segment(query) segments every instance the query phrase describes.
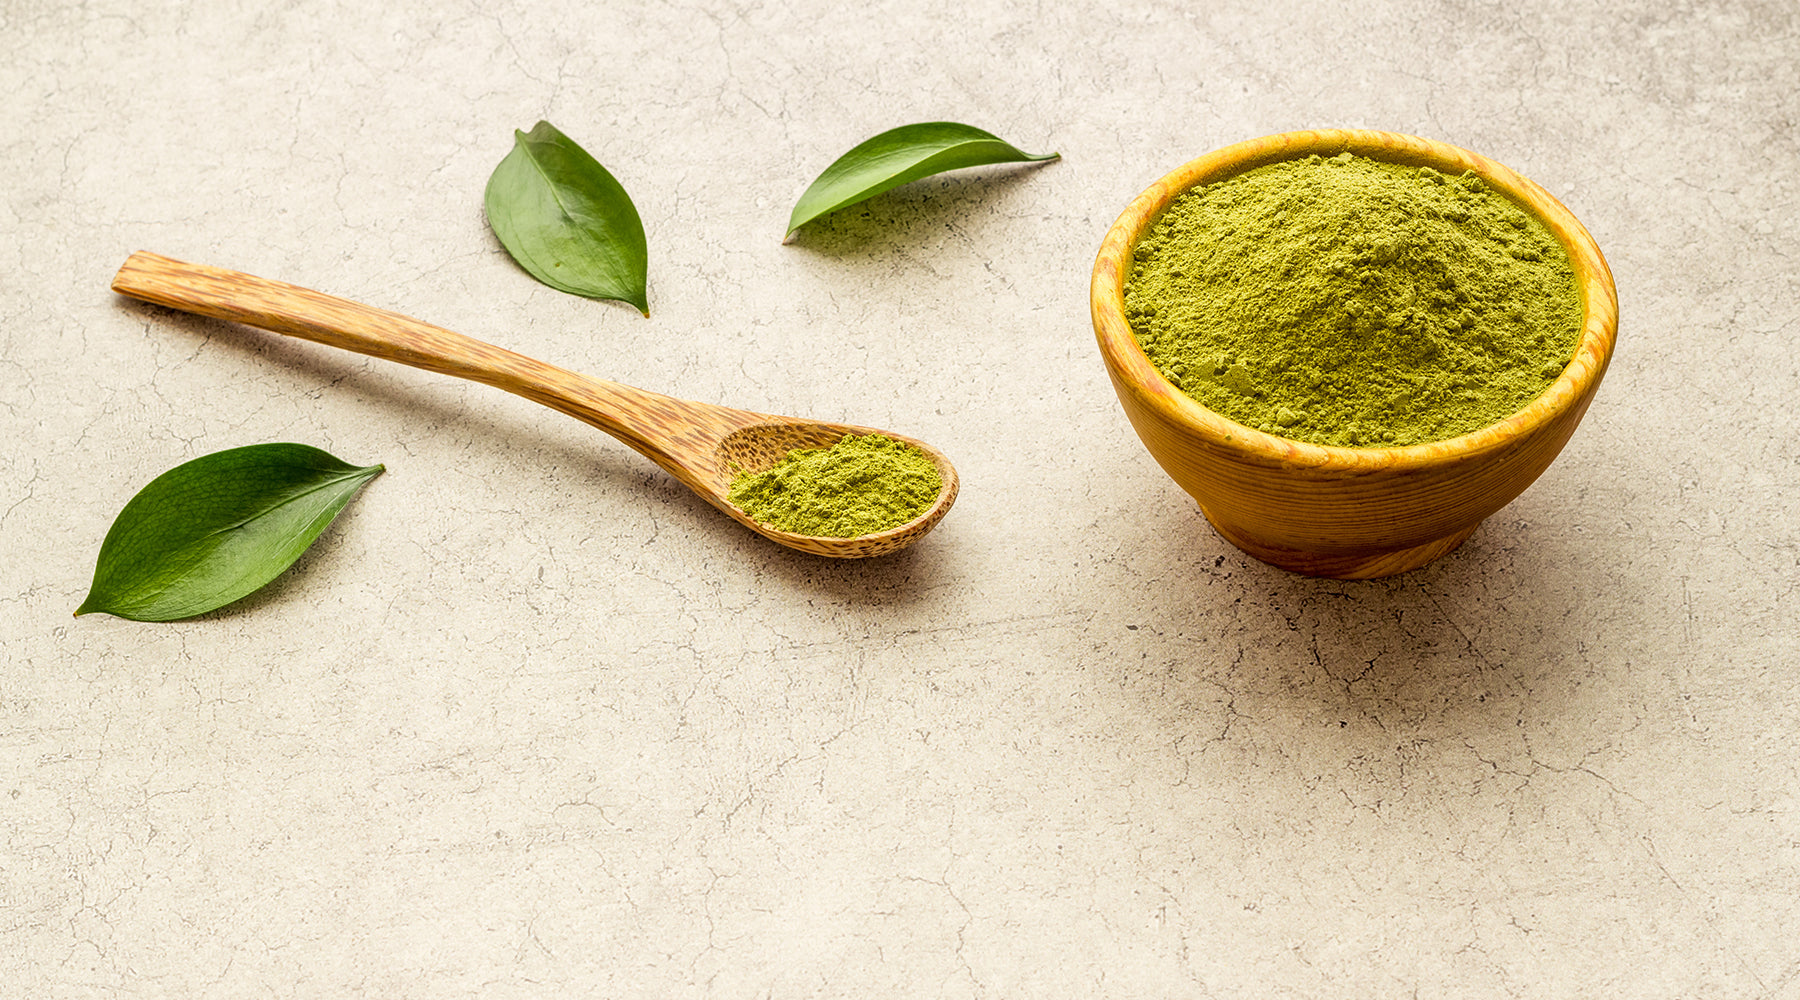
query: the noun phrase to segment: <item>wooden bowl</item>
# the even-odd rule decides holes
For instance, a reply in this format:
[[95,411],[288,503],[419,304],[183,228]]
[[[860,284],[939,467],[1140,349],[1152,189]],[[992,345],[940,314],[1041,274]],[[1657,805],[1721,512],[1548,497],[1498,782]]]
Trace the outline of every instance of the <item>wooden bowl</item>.
[[[1326,130],[1285,133],[1231,145],[1189,162],[1156,182],[1131,203],[1106,235],[1094,267],[1090,291],[1092,319],[1103,359],[1122,406],[1144,444],[1167,473],[1199,502],[1202,512],[1224,538],[1260,560],[1300,573],[1341,578],[1374,578],[1417,568],[1455,549],[1485,519],[1516,497],[1545,470],[1567,441],[1592,400],[1613,352],[1618,304],[1610,270],[1591,236],[1562,204],[1537,185],[1496,162],[1458,147],[1414,136],[1371,131]],[[1272,162],[1346,152],[1379,160],[1434,168],[1452,176],[1472,171],[1544,224],[1570,255],[1585,316],[1576,352],[1557,380],[1522,409],[1487,427],[1449,439],[1403,447],[1359,448],[1320,445],[1282,438],[1236,423],[1196,402],[1162,377],[1141,350],[1124,315],[1124,279],[1136,244],[1178,194]]]

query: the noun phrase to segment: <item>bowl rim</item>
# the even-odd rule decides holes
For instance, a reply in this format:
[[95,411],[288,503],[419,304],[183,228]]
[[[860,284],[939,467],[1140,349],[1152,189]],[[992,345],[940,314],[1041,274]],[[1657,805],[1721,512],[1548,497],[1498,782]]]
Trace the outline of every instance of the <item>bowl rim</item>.
[[[1109,228],[1097,256],[1090,283],[1090,305],[1096,337],[1117,384],[1166,421],[1192,430],[1205,445],[1262,464],[1332,471],[1406,470],[1487,456],[1556,421],[1570,409],[1584,406],[1610,361],[1616,337],[1617,299],[1611,271],[1593,238],[1568,209],[1545,189],[1502,164],[1460,147],[1414,135],[1370,130],[1327,129],[1284,132],[1224,146],[1190,161],[1163,176],[1138,195]],[[1124,280],[1134,247],[1176,197],[1195,186],[1219,181],[1267,164],[1315,155],[1334,156],[1344,152],[1389,162],[1431,167],[1456,176],[1470,170],[1545,226],[1569,254],[1583,310],[1583,327],[1575,352],[1556,380],[1520,409],[1495,422],[1455,437],[1403,446],[1355,447],[1319,444],[1281,437],[1236,422],[1193,400],[1161,375],[1143,352],[1124,315]]]

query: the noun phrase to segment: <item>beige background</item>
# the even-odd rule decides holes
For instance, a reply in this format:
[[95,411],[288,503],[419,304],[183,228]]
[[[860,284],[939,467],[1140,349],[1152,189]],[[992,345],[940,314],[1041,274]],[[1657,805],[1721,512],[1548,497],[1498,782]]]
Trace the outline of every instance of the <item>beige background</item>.
[[[610,4],[0,0],[0,894],[0,995],[24,997],[1475,997],[1800,998],[1800,544],[1796,534],[1800,313],[1800,17],[1792,3],[1395,2],[1344,4]],[[1566,201],[1610,256],[1624,314],[1615,363],[1584,425],[1550,472],[1450,557],[1413,574],[1366,584],[1301,579],[1250,561],[1217,538],[1139,446],[1109,392],[1086,319],[1085,276],[1106,225],[1140,188],[1189,157],[1242,138],[1309,126],[1386,127],[1468,146],[1522,171]],[[842,565],[788,552],[745,532],[597,431],[493,390],[115,299],[109,276],[137,248],[281,278],[401,311],[571,367],[692,398],[892,428],[939,444],[962,470],[964,494],[936,534],[894,559]],[[236,607],[184,624],[73,618],[110,519],[141,485],[179,462],[230,446],[296,440],[388,469],[286,577]],[[586,145],[631,191],[649,232],[651,317],[544,289],[513,265],[483,223],[481,190],[512,136],[543,117]],[[1063,161],[927,180],[779,242],[792,201],[839,152],[892,125],[962,120]]]

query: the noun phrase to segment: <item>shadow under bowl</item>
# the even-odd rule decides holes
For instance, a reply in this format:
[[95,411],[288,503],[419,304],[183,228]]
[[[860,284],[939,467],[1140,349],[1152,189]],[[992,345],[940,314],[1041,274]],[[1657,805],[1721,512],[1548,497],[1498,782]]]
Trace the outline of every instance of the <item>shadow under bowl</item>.
[[[1412,570],[1454,550],[1487,518],[1515,498],[1548,467],[1572,434],[1596,392],[1614,349],[1618,303],[1610,270],[1591,236],[1563,205],[1535,183],[1476,153],[1429,139],[1378,131],[1322,130],[1284,133],[1234,144],[1193,160],[1156,181],[1130,204],[1108,232],[1097,257],[1090,285],[1091,318],[1104,362],[1121,404],[1144,445],[1171,478],[1197,500],[1204,515],[1227,541],[1260,560],[1298,573],[1339,578],[1373,578]],[[1135,247],[1177,195],[1276,161],[1346,153],[1382,161],[1431,168],[1453,176],[1472,172],[1546,226],[1570,258],[1583,312],[1583,327],[1573,357],[1556,380],[1522,409],[1486,427],[1449,439],[1392,448],[1337,447],[1287,439],[1239,424],[1199,404],[1163,377],[1144,354],[1124,315],[1124,284]]]

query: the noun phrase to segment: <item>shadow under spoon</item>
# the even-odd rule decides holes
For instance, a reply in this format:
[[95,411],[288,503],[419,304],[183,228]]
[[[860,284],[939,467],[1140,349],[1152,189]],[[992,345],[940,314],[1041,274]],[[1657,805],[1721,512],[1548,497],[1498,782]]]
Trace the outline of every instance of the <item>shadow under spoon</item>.
[[[836,559],[887,555],[919,539],[939,523],[954,501],[960,485],[954,468],[942,453],[923,442],[883,430],[766,414],[678,398],[578,374],[400,314],[293,285],[220,268],[187,263],[140,251],[127,260],[111,283],[115,292],[166,307],[250,326],[497,387],[567,414],[603,430],[652,460],[719,510],[758,533],[791,548]],[[933,504],[915,519],[886,531],[847,538],[795,534],[758,522],[727,500],[735,476],[769,469],[794,449],[828,447],[846,435],[881,434],[920,449],[935,465],[944,484]]]

